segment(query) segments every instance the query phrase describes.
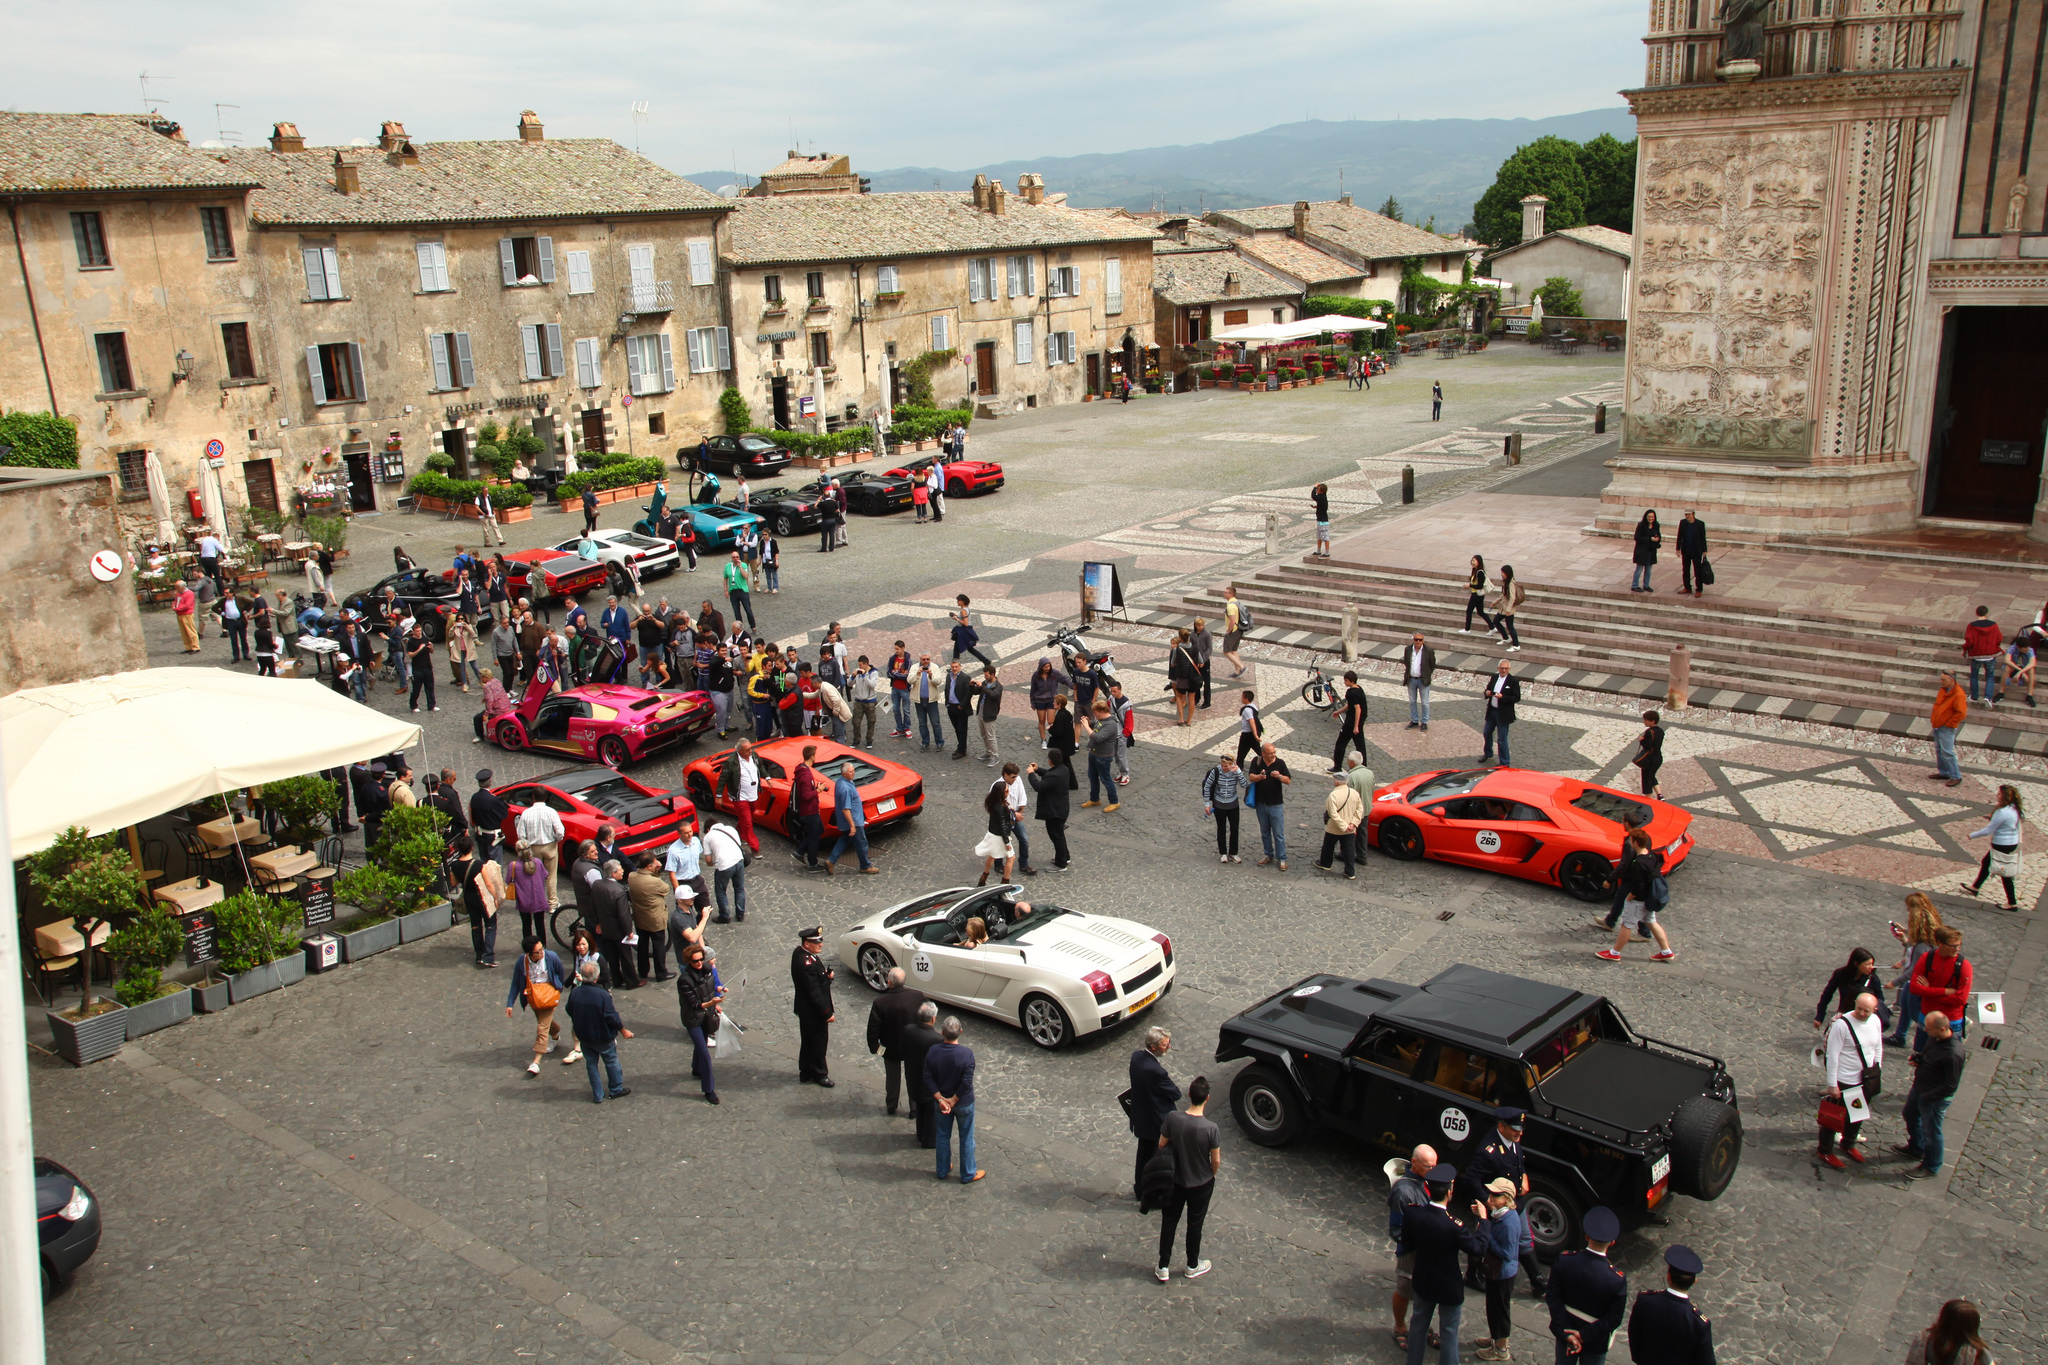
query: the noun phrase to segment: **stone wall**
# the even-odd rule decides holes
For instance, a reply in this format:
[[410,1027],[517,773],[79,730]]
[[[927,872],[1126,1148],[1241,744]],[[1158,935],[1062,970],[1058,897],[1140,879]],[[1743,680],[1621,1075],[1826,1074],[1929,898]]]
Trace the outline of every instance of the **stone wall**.
[[90,573],[90,558],[101,549],[124,549],[116,522],[114,476],[97,472],[0,468],[0,577],[11,586],[6,628],[0,632],[0,694],[145,667],[145,648],[132,571],[126,570],[112,583],[101,583]]

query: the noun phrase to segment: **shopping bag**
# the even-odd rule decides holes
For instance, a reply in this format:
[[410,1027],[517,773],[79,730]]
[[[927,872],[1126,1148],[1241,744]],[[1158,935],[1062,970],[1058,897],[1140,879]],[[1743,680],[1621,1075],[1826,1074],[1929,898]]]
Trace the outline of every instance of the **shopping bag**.
[[1818,1127],[1831,1132],[1840,1133],[1844,1131],[1848,1118],[1846,1107],[1842,1101],[1832,1098],[1823,1098],[1819,1105],[1818,1116]]
[[2003,1006],[2002,993],[1974,993],[1979,1024],[1992,1025],[2001,1025],[2006,1023]]

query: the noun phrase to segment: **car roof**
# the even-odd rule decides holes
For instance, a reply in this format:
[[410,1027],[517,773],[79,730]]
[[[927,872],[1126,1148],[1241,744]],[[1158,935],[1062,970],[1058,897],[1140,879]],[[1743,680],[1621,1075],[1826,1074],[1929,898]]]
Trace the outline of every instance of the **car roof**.
[[539,785],[552,787],[566,793],[574,794],[613,780],[632,781],[623,774],[605,766],[582,766],[562,769],[530,778],[513,785]]
[[1408,1026],[1431,1036],[1469,1039],[1493,1049],[1516,1054],[1543,1040],[1554,1026],[1599,1002],[1600,997],[1588,995],[1571,988],[1509,975],[1459,963],[1444,970],[1411,993],[1374,1012],[1379,1020]]

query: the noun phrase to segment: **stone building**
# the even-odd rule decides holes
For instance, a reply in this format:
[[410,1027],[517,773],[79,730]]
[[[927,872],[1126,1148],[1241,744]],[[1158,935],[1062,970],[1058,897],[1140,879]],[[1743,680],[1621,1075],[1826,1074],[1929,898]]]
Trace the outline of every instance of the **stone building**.
[[1152,229],[1050,203],[1037,175],[1021,175],[1015,195],[979,176],[971,193],[778,194],[735,201],[725,262],[727,304],[735,333],[736,382],[758,420],[787,428],[843,415],[849,407],[865,418],[882,402],[902,400],[902,368],[930,352],[955,353],[933,371],[934,396],[943,404],[968,403],[990,415],[1102,393],[1111,362],[1136,365],[1152,334]]
[[146,644],[133,578],[125,575],[103,583],[89,567],[100,550],[125,551],[118,476],[115,472],[0,467],[0,573],[11,588],[6,630],[0,630],[0,694],[146,667]]
[[1533,194],[1523,199],[1524,218],[1521,242],[1496,253],[1488,263],[1488,275],[1514,287],[1514,303],[1528,303],[1550,278],[1566,278],[1580,291],[1583,317],[1624,321],[1628,315],[1633,249],[1632,235],[1597,224],[1546,231],[1544,221],[1548,198]]
[[849,156],[828,153],[807,155],[791,150],[785,160],[764,174],[747,192],[748,197],[762,198],[789,195],[845,194],[861,193],[865,188],[863,180],[852,172]]
[[208,441],[224,443],[222,478],[230,502],[273,499],[279,446],[272,399],[278,368],[270,346],[258,254],[248,228],[247,199],[256,183],[245,171],[193,150],[174,123],[133,115],[0,113],[0,197],[6,200],[11,241],[0,255],[0,409],[56,412],[77,424],[83,469],[113,473],[126,536],[153,535],[145,462],[155,454],[174,500],[196,485]]
[[[1347,194],[1337,200],[1211,211],[1202,220],[1241,239],[1248,254],[1280,249],[1280,243],[1289,238],[1349,266],[1354,274],[1336,278],[1337,282],[1357,281],[1350,288],[1309,291],[1343,293],[1356,297],[1395,298],[1407,259],[1418,258],[1423,275],[1447,284],[1463,283],[1465,262],[1476,258],[1479,245],[1457,236],[1445,236],[1357,207]],[[1298,276],[1277,254],[1271,262],[1260,262]]]
[[1179,238],[1168,236],[1154,243],[1153,283],[1156,337],[1163,369],[1178,375],[1206,356],[1195,348],[1218,332],[1249,325],[1293,321],[1300,317],[1303,290],[1299,282],[1268,271],[1237,250],[1238,242],[1217,230],[1190,223]]
[[1765,536],[1847,535],[1963,525],[2048,535],[2040,487],[2048,369],[2048,170],[2029,158],[2048,141],[2040,0],[1958,0],[1900,7],[1885,0],[1834,0],[1818,6],[1735,5],[1725,28],[1711,2],[1651,0],[1645,87],[1629,92],[1641,135],[1624,436],[1599,521],[1608,530],[1632,525],[1644,507],[1697,508],[1708,523]]

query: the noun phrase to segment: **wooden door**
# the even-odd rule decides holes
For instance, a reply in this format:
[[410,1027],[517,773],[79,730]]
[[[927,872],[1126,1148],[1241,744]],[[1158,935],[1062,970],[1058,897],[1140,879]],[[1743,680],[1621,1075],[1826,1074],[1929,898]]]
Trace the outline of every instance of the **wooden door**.
[[995,346],[994,342],[980,342],[975,347],[976,373],[976,392],[982,396],[989,396],[997,393]]
[[351,511],[374,511],[376,507],[375,491],[369,452],[364,449],[344,451],[344,459],[349,478]]
[[586,410],[581,415],[582,447],[584,451],[594,453],[604,453],[607,449],[605,430],[604,414],[602,410]]
[[2026,524],[2032,521],[2043,464],[2044,424],[2048,424],[2048,327],[2048,307],[1965,307],[1952,310],[1946,320],[1931,439],[1925,508],[1929,515]]
[[1098,396],[1102,393],[1101,382],[1101,354],[1091,352],[1086,357],[1086,393]]
[[453,459],[453,478],[465,480],[469,478],[468,452],[466,432],[459,428],[441,432],[442,451]]
[[778,430],[790,430],[790,404],[789,381],[785,376],[775,376],[771,382],[771,402],[774,427]]
[[245,489],[250,506],[275,512],[280,510],[273,461],[269,459],[245,461],[243,468]]

